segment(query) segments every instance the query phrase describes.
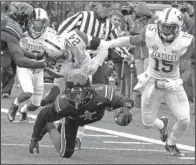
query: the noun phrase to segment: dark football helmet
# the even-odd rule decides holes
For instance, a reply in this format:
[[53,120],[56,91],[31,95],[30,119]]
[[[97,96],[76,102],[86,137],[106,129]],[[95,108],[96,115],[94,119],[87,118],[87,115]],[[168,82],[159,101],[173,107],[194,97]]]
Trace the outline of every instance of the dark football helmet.
[[88,75],[85,74],[79,71],[76,71],[72,73],[68,76],[66,83],[66,87],[65,92],[67,95],[68,99],[72,102],[76,104],[85,104],[89,102],[91,97],[90,91],[91,83],[89,78]]
[[26,30],[30,22],[32,21],[33,17],[33,8],[30,4],[21,2],[12,2],[10,6],[8,11],[10,18],[11,18],[20,24],[24,29],[25,30]]

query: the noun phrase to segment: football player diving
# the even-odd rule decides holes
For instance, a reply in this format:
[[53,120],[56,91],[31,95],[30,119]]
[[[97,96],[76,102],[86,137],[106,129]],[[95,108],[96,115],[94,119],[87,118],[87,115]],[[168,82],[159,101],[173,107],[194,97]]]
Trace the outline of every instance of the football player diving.
[[[117,46],[123,46],[131,44],[139,45],[144,43],[148,47],[149,55],[149,65],[146,71],[140,75],[138,75],[138,83],[134,89],[141,90],[142,94],[141,108],[143,125],[152,126],[159,129],[161,136],[161,140],[166,143],[165,148],[172,156],[182,157],[185,155],[177,148],[176,144],[184,134],[190,123],[190,108],[188,99],[185,91],[183,87],[183,80],[187,80],[190,75],[191,68],[185,70],[183,66],[191,67],[191,56],[195,47],[195,40],[194,36],[182,31],[183,20],[182,13],[176,8],[166,8],[161,12],[157,22],[157,24],[150,24],[145,27],[140,35],[124,37],[111,41],[111,48]],[[157,115],[161,102],[164,99],[168,106],[175,116],[176,120],[169,138],[167,127],[168,123],[168,119],[166,116],[159,119]]]
[[[42,139],[47,132],[48,132],[52,141],[54,146],[61,157],[65,158],[69,158],[73,155],[74,151],[75,143],[78,127],[99,121],[103,118],[106,107],[110,107],[117,110],[115,111],[114,116],[115,121],[118,125],[125,126],[129,124],[132,120],[132,115],[131,110],[134,105],[132,100],[123,96],[115,95],[113,88],[111,86],[99,84],[93,84],[92,86],[88,75],[80,71],[74,71],[67,77],[66,83],[65,90],[58,96],[54,102],[42,108],[37,117],[34,126],[32,135],[29,146],[29,152],[31,153],[35,152],[32,150],[36,149],[36,152],[39,153],[39,146],[38,142]],[[59,120],[59,118],[63,120],[61,129],[61,133],[59,133],[53,122]]]

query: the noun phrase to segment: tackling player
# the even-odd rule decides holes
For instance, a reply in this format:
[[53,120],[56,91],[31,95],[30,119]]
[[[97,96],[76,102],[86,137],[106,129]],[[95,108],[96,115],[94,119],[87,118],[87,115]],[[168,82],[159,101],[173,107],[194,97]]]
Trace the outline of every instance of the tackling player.
[[[73,69],[79,70],[89,75],[93,75],[96,71],[100,65],[102,65],[105,59],[108,55],[108,52],[109,44],[105,41],[101,39],[94,37],[88,35],[78,30],[73,30],[73,31],[66,33],[64,33],[57,38],[59,39],[52,38],[48,38],[46,39],[50,42],[46,43],[48,48],[54,45],[61,47],[64,52],[64,58],[66,59],[61,59],[61,57],[56,56],[51,53],[51,56],[49,55],[52,60],[53,60],[55,64],[53,68],[51,68],[51,72],[61,75],[63,75],[63,78],[55,79],[54,84],[49,94],[42,102],[41,105],[43,106],[54,101],[57,96],[60,92],[61,91],[59,90],[64,91],[65,86],[64,85],[69,74]],[[98,50],[97,51],[98,55],[91,59],[90,55],[87,53],[86,49]]]
[[33,7],[26,3],[21,3],[13,3],[11,4],[9,9],[8,14],[4,15],[4,13],[1,17],[1,21],[3,21],[1,25],[1,51],[8,49],[11,57],[7,57],[10,58],[14,61],[16,65],[20,67],[33,68],[44,68],[46,65],[45,61],[37,61],[33,59],[29,59],[24,56],[24,52],[22,50],[19,45],[19,40],[23,37],[23,33],[25,29],[26,29],[29,22],[31,21],[33,12]]
[[[146,71],[142,74],[138,76],[138,83],[134,89],[142,91],[142,101],[141,106],[142,118],[143,124],[149,126],[153,126],[159,129],[161,134],[161,141],[166,142],[165,149],[173,155],[173,156],[182,157],[185,155],[181,152],[180,152],[176,145],[177,141],[181,138],[187,129],[189,125],[190,121],[190,108],[188,99],[182,84],[183,84],[183,79],[188,79],[190,75],[191,68],[190,68],[185,71],[180,75],[180,71],[182,72],[181,62],[188,67],[191,67],[191,59],[190,58],[193,52],[195,45],[195,40],[194,36],[182,31],[183,20],[181,12],[175,8],[167,8],[163,10],[158,19],[157,24],[150,24],[145,27],[141,35],[135,36],[123,37],[116,40],[111,40],[111,48],[117,46],[124,46],[128,44],[144,44],[148,47],[149,55],[149,65]],[[169,137],[169,139],[167,130],[168,118],[163,116],[161,119],[156,118],[160,104],[163,98],[175,116],[177,120],[175,124]]]
[[[11,107],[10,109],[11,115],[7,116],[10,121],[13,121],[14,119],[20,103],[21,103],[31,98],[30,102],[29,103],[24,105],[20,110],[21,114],[21,121],[27,120],[27,114],[22,112],[31,111],[35,111],[40,105],[41,100],[42,100],[44,89],[44,70],[42,69],[35,69],[29,68],[17,67],[17,72],[18,80],[20,84],[20,86],[23,92],[19,97],[15,99],[14,103]],[[44,9],[40,8],[35,8],[33,12],[33,19],[31,23],[28,27],[27,31],[25,31],[24,36],[20,41],[20,45],[24,52],[26,57],[34,59],[41,60],[45,57],[44,52],[46,51],[43,44],[44,41],[47,36],[51,36],[56,35],[56,31],[49,27],[49,20],[47,12]],[[19,100],[22,94],[24,100]]]
[[[78,127],[99,121],[103,118],[106,107],[111,107],[116,110],[114,117],[116,123],[122,126],[128,125],[132,120],[132,115],[131,110],[134,104],[132,100],[128,98],[121,96],[115,95],[112,87],[105,85],[97,84],[91,85],[89,77],[85,74],[79,71],[77,71],[70,74],[67,79],[66,84],[65,91],[58,96],[55,102],[51,104],[44,107],[37,116],[36,121],[34,126],[31,140],[29,146],[29,152],[33,154],[34,147],[39,154],[39,147],[38,143],[44,136],[48,132],[53,143],[56,149],[59,153],[61,157],[65,158],[69,158],[73,155],[74,151],[75,143]],[[60,135],[53,122],[60,119],[64,120],[63,121]]]

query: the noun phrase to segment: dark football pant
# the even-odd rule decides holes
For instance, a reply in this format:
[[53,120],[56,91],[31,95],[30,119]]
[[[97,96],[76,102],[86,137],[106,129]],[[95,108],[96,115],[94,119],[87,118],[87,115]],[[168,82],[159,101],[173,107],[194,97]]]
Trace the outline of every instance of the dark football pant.
[[56,128],[51,130],[49,133],[54,146],[55,146],[56,150],[60,153],[61,157],[69,158],[73,155],[74,151],[76,138],[78,129],[78,127],[84,125],[88,124],[101,120],[104,115],[104,112],[103,112],[99,114],[96,119],[87,121],[83,120],[78,123],[79,122],[68,117],[66,117],[62,118],[62,122],[61,135]]
[[2,93],[9,93],[10,96],[12,89],[12,88],[14,84],[14,78],[16,74],[16,66],[14,62],[12,61],[10,65],[2,66],[1,73],[2,81],[1,79],[2,83]]

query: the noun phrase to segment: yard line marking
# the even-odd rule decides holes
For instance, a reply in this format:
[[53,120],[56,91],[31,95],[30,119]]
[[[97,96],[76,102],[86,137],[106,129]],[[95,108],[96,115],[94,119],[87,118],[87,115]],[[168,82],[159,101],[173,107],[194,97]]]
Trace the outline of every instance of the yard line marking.
[[[165,145],[165,143],[159,140],[157,140],[149,138],[142,136],[135,135],[122,132],[119,132],[111,130],[100,128],[95,127],[91,126],[89,126],[85,125],[87,126],[83,126],[87,129],[95,131],[102,132],[110,134],[119,136],[132,139],[139,140],[152,143],[163,145]],[[190,146],[181,144],[177,144],[178,148],[190,151],[195,151],[195,147]]]
[[179,159],[180,159],[187,160],[185,159],[195,160],[195,157],[179,157]]
[[152,143],[138,142],[121,142],[117,141],[119,142],[115,141],[103,141],[103,143],[114,144],[152,144]]
[[[145,137],[144,136],[140,136],[126,133],[122,132],[119,132],[111,130],[100,128],[92,126],[85,125],[84,128],[88,129],[89,130],[105,133],[109,134],[123,137],[131,139],[139,140],[147,142],[161,145],[165,145],[165,143],[159,140],[154,139]],[[195,152],[195,147],[181,144],[177,144],[178,148],[181,149]],[[1,112],[3,112],[7,113],[9,109],[1,108]],[[30,115],[32,119],[36,119],[37,115],[28,114],[29,117]]]
[[101,135],[87,134],[83,134],[83,136],[92,137],[117,137],[119,136],[109,135]]

